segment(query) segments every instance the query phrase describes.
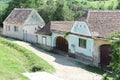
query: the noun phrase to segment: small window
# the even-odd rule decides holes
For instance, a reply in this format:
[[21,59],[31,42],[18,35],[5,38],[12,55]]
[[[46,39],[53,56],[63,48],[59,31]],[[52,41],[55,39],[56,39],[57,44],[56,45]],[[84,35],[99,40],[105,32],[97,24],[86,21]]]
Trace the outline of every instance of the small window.
[[85,28],[86,28],[85,24],[84,27]]
[[79,38],[79,47],[86,48],[86,42],[88,42],[84,39]]
[[14,31],[17,32],[18,32],[18,27],[16,26],[14,26]]
[[82,25],[79,26],[82,27]]
[[46,37],[42,37],[42,44],[45,45],[46,45]]
[[8,25],[6,25],[6,31],[10,31],[10,26]]

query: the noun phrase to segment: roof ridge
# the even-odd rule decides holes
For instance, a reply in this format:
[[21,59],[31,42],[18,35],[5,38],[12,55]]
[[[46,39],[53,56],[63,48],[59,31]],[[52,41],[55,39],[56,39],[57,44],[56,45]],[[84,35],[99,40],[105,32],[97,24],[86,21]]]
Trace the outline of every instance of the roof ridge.
[[53,22],[75,22],[73,21],[50,21]]
[[88,12],[120,12],[120,10],[88,10]]

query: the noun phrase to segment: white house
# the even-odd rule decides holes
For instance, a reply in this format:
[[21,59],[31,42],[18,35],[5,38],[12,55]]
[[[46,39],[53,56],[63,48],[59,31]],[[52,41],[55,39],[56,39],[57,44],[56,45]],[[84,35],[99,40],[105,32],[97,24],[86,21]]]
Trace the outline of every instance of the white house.
[[42,28],[45,24],[44,20],[42,18],[38,13],[36,10],[28,8],[15,8],[5,20],[3,23],[4,27],[3,30],[3,35],[10,37],[19,39],[23,40],[32,41],[35,36],[32,37],[32,36],[38,29]]
[[62,51],[66,52],[67,55],[73,55],[77,58],[81,59],[86,62],[90,62],[88,63],[91,64],[95,66],[103,68],[107,68],[111,60],[110,53],[111,55],[110,49],[111,47],[109,41],[105,38],[110,35],[114,32],[118,30],[120,30],[120,10],[110,11],[104,10],[106,11],[100,10],[91,10],[93,11],[89,11],[78,20],[80,21],[51,21],[50,24],[47,25],[37,32],[38,36],[38,42],[42,47],[46,47],[53,50],[56,48]]

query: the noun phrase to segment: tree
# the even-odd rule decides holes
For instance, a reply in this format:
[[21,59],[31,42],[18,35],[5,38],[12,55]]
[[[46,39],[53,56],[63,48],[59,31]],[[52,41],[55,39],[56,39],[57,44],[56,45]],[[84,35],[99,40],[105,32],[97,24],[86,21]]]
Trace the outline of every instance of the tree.
[[35,0],[35,3],[37,7],[38,8],[44,5],[45,4],[45,0]]
[[74,20],[74,16],[75,14],[66,4],[63,9],[64,13],[64,20],[68,21],[73,20]]
[[0,23],[1,25],[2,23],[5,19],[10,13],[14,8],[18,8],[22,7],[27,8],[36,8],[38,6],[35,4],[35,0],[11,0],[8,4],[8,6],[2,13],[0,17],[2,18],[0,19],[1,20]]
[[50,6],[47,5],[42,8],[38,9],[38,12],[42,17],[45,21],[47,23],[51,21],[52,20],[52,16],[55,10],[55,6],[50,7]]
[[118,0],[118,4],[117,9],[120,9],[120,0]]
[[47,23],[51,21],[52,20],[52,16],[55,11],[56,8],[54,0],[47,0],[46,3],[45,5],[44,3],[44,6],[38,8],[38,11],[39,13],[45,21]]
[[120,80],[120,31],[116,31],[118,32],[115,32],[109,37],[112,49],[111,47],[111,50],[112,54],[111,55],[112,59],[110,65],[112,67],[113,71],[114,79],[112,80]]
[[58,0],[60,1],[57,0],[56,3],[56,9],[53,15],[52,20],[56,21],[55,20],[61,21],[64,20],[64,8],[63,10],[65,3],[65,1],[63,0]]
[[54,0],[47,0],[46,4],[49,6],[53,6],[54,4]]

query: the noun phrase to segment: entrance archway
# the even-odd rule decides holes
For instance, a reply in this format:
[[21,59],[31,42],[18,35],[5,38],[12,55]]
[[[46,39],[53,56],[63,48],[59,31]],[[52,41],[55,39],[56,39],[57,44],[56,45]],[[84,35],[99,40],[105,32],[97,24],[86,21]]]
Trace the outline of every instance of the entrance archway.
[[57,37],[56,40],[56,48],[63,51],[68,52],[68,42],[65,38],[61,37]]
[[110,50],[111,46],[108,44],[103,44],[105,45],[101,45],[100,48],[100,60],[101,68],[109,69],[109,67],[108,66],[111,60],[111,58],[110,54],[111,54]]

